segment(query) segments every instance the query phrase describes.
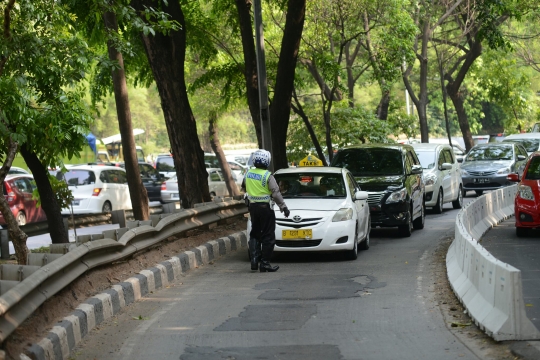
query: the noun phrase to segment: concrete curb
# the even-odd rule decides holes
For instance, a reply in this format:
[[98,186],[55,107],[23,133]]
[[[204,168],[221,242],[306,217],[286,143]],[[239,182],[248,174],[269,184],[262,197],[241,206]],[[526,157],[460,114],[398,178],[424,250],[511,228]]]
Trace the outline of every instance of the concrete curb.
[[231,252],[247,246],[246,230],[215,240],[211,241],[189,251],[184,252],[150,268],[142,271],[138,274],[120,283],[114,285],[109,289],[85,300],[70,315],[65,317],[52,328],[45,338],[38,342],[31,345],[27,350],[26,355],[21,354],[21,359],[28,359],[27,354],[31,359],[40,360],[58,360],[69,359],[70,353],[79,343],[95,326],[117,314],[125,307],[135,302],[152,291],[164,287],[185,273],[201,265],[207,264],[211,261]]

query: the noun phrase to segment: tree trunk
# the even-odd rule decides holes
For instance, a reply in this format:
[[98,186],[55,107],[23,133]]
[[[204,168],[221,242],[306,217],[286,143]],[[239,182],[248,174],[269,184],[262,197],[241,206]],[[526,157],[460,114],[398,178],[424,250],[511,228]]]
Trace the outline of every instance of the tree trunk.
[[[112,76],[119,127],[128,185],[132,206],[134,218],[137,220],[149,220],[149,209],[147,192],[143,184],[138,165],[138,161],[133,133],[129,100],[126,82],[124,67],[123,56],[114,46],[114,42],[110,39],[107,43],[108,51],[110,60],[118,62],[119,69],[113,69]],[[104,24],[107,31],[117,33],[118,29],[117,19],[115,14],[111,12],[105,12],[103,15]]]
[[[189,103],[184,72],[186,49],[186,24],[179,1],[159,2],[160,9],[170,15],[170,19],[178,21],[181,27],[179,30],[171,30],[167,36],[157,32],[155,36],[146,36],[141,34],[143,43],[159,92],[176,170],[182,207],[191,208],[194,204],[211,201],[210,197],[203,150],[201,148],[197,133],[196,122]],[[149,0],[133,0],[131,4],[137,11],[144,12],[145,7],[157,7],[156,2]]]
[[482,53],[482,48],[481,41],[477,36],[472,44],[455,78],[452,77],[452,73],[446,73],[445,78],[449,81],[446,87],[448,96],[450,97],[454,105],[458,119],[459,124],[463,137],[466,149],[468,152],[474,145],[467,115],[464,106],[464,102],[460,88],[468,71],[474,62]]
[[215,112],[211,112],[209,119],[209,127],[208,129],[210,141],[211,146],[216,156],[224,178],[226,186],[230,196],[236,196],[240,195],[237,184],[235,182],[232,176],[230,168],[227,161],[224,153],[221,147],[218,135],[217,122],[217,115]]
[[429,130],[427,120],[428,89],[428,42],[430,38],[430,24],[429,19],[425,19],[424,24],[424,28],[422,38],[422,45],[420,57],[420,86],[419,99],[416,104],[420,125],[421,143],[429,143]]
[[329,111],[324,111],[325,134],[325,138],[326,142],[328,157],[330,162],[332,162],[333,156],[333,149],[331,137],[331,130],[330,113],[330,109],[327,110]]
[[[27,261],[28,249],[26,245],[27,238],[27,234],[22,231],[19,227],[17,221],[14,216],[5,197],[2,195],[0,198],[0,211],[3,215],[8,231],[10,239],[13,244],[18,264],[21,265],[26,265]],[[9,146],[6,152],[4,162],[0,169],[0,184],[3,184],[6,176],[12,164],[18,149],[18,143],[14,142],[10,137],[9,142]]]
[[293,91],[293,97],[295,101],[296,107],[293,103],[292,107],[293,111],[302,118],[315,148],[319,158],[323,163],[324,166],[328,166],[328,164],[314,130],[297,97],[295,91]]
[[250,9],[252,4],[252,0],[235,0],[237,11],[238,11],[240,32],[242,43],[244,59],[244,67],[243,71],[246,83],[246,88],[248,105],[256,133],[259,148],[262,148],[262,139],[258,82],[256,55],[253,30],[252,29],[252,18],[250,13]]
[[23,145],[20,150],[21,154],[32,173],[38,189],[41,200],[41,206],[46,215],[50,237],[53,244],[62,243],[69,243],[69,238],[66,231],[61,213],[61,209],[56,200],[56,198],[48,178],[48,171],[43,165],[35,153],[29,150]]
[[389,91],[385,91],[377,107],[377,109],[376,114],[378,119],[383,120],[387,120],[388,116],[388,112],[390,101],[390,95]]
[[277,72],[274,98],[270,110],[270,114],[274,170],[288,167],[286,145],[287,135],[291,106],[291,99],[294,86],[295,71],[303,28],[305,16],[306,0],[289,0],[283,37]]

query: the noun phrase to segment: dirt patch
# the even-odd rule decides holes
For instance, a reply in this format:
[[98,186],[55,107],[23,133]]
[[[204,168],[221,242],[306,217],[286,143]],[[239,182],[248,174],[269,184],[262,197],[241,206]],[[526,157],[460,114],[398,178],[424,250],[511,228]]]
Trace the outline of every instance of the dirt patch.
[[193,230],[181,235],[169,238],[168,240],[157,245],[145,252],[125,260],[91,270],[79,278],[40,306],[29,319],[28,319],[3,343],[2,347],[6,352],[9,358],[14,358],[18,359],[20,354],[29,346],[45,337],[54,324],[70,314],[77,306],[88,298],[108,289],[114,284],[124,281],[140,271],[153,266],[185,251],[190,250],[205,243],[246,229],[246,218],[242,216],[229,220],[228,224],[221,225],[205,230]]
[[510,348],[511,342],[497,342],[480,330],[474,323],[471,318],[467,315],[466,310],[455,295],[451,287],[447,277],[446,260],[446,255],[453,239],[452,237],[443,239],[433,255],[430,265],[430,274],[432,278],[432,290],[434,293],[447,327],[457,338],[477,355],[480,359],[499,360],[512,360],[521,359],[511,353]]

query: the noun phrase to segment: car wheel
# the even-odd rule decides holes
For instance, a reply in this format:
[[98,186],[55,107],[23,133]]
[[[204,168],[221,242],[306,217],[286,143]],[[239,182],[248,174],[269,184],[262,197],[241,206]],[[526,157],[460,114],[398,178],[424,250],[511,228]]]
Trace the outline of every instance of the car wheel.
[[356,260],[358,256],[358,243],[355,236],[354,241],[353,249],[346,252],[346,258],[349,260]]
[[516,233],[517,237],[523,237],[527,235],[530,229],[521,227],[516,227]]
[[22,226],[26,225],[26,216],[24,212],[20,211],[17,216],[16,219],[19,226]]
[[421,214],[417,219],[413,220],[413,227],[418,230],[423,229],[425,224],[425,204],[423,201],[421,208]]
[[477,196],[481,196],[483,194],[483,190],[475,190],[475,191],[477,195]]
[[463,206],[463,191],[461,185],[459,188],[458,195],[457,199],[452,202],[453,208],[456,209],[461,209]]
[[443,191],[441,187],[439,190],[439,192],[437,202],[433,209],[434,213],[439,214],[441,214],[443,211]]
[[103,205],[102,209],[102,213],[108,214],[112,212],[112,206],[110,202],[108,201],[106,201]]
[[401,237],[410,237],[412,233],[413,226],[412,219],[412,214],[410,210],[409,210],[407,214],[407,223],[403,225],[399,225],[398,227],[398,231]]

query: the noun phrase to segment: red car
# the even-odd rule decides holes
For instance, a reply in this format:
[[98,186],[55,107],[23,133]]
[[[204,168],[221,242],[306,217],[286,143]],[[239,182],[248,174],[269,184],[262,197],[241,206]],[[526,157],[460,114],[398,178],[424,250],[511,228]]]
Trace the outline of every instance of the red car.
[[540,150],[530,155],[525,168],[521,181],[518,174],[510,174],[507,176],[508,180],[517,182],[520,181],[518,185],[518,191],[515,198],[515,217],[516,235],[519,237],[524,236],[528,233],[529,229],[540,227]]
[[[10,207],[12,212],[20,226],[33,222],[37,222],[46,220],[46,216],[41,207],[37,208],[36,205],[37,201],[32,199],[32,193],[35,186],[32,182],[33,178],[31,175],[17,174],[15,175],[7,175],[3,184],[3,193]],[[0,211],[0,224],[6,224],[4,217]]]

